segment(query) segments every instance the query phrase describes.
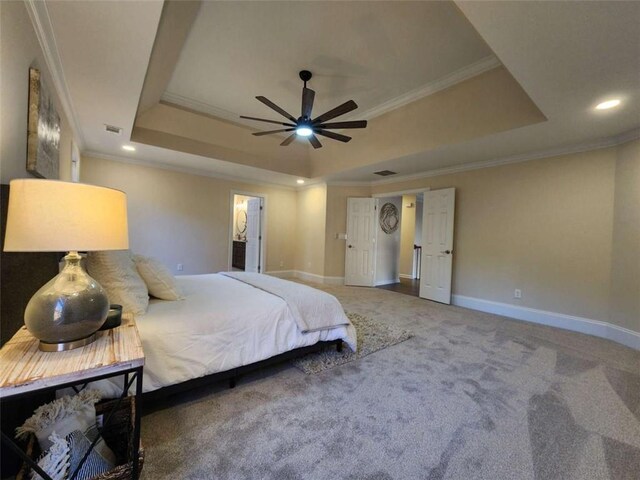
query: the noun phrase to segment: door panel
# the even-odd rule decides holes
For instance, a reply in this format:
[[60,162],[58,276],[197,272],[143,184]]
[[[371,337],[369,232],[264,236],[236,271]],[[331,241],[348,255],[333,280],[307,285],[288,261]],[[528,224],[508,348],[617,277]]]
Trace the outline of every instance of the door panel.
[[345,257],[345,284],[359,286],[373,286],[374,282],[375,214],[375,198],[347,198],[347,245]]
[[455,188],[425,192],[423,212],[423,257],[420,287],[420,297],[448,304],[451,302],[451,292],[454,224],[455,198]]
[[246,240],[245,272],[260,272],[261,232],[261,204],[262,202],[260,198],[252,198],[247,201],[247,217]]

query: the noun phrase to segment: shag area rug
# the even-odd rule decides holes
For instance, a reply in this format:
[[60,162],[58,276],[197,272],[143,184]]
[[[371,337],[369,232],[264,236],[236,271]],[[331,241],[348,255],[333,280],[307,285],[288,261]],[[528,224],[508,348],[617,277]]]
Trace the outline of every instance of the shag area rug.
[[294,366],[307,374],[315,374],[323,371],[352,361],[401,342],[413,337],[413,333],[409,331],[377,321],[371,318],[354,313],[346,313],[356,330],[358,343],[356,352],[351,351],[347,344],[343,346],[342,352],[338,352],[334,346],[328,346],[317,352],[312,353],[291,361]]

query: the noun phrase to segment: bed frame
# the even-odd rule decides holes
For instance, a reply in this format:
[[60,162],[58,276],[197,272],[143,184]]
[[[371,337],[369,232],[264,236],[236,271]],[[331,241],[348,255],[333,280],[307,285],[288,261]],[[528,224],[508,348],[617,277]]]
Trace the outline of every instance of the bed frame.
[[337,351],[341,353],[343,346],[343,339],[328,341],[321,341],[313,345],[298,348],[266,359],[258,362],[225,371],[219,372],[165,387],[143,394],[144,403],[157,401],[179,393],[221,381],[228,380],[229,384],[229,388],[235,388],[237,381],[242,375],[279,363],[306,355],[306,354],[318,352],[327,346],[335,346]]

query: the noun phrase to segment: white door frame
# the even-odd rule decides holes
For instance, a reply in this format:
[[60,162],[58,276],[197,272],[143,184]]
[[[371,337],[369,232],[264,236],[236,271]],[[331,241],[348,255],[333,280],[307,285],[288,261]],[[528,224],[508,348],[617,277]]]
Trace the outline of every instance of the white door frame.
[[378,193],[372,195],[373,198],[393,197],[416,194],[420,193],[424,193],[432,189],[429,187],[422,188],[390,192]]
[[265,273],[266,262],[267,224],[267,194],[231,189],[229,197],[230,212],[229,227],[228,260],[228,265],[227,270],[232,271],[232,264],[234,232],[234,208],[235,210],[234,199],[234,195],[241,195],[253,197],[257,197],[262,199],[262,212],[260,226],[261,243],[260,252],[260,273]]

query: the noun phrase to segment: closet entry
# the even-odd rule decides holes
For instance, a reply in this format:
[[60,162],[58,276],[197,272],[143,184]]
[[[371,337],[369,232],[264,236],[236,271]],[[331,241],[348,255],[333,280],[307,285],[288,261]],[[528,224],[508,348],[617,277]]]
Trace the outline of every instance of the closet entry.
[[232,205],[231,239],[230,264],[229,270],[253,272],[260,273],[264,271],[264,246],[265,240],[263,232],[265,225],[265,197],[247,194],[232,193]]

